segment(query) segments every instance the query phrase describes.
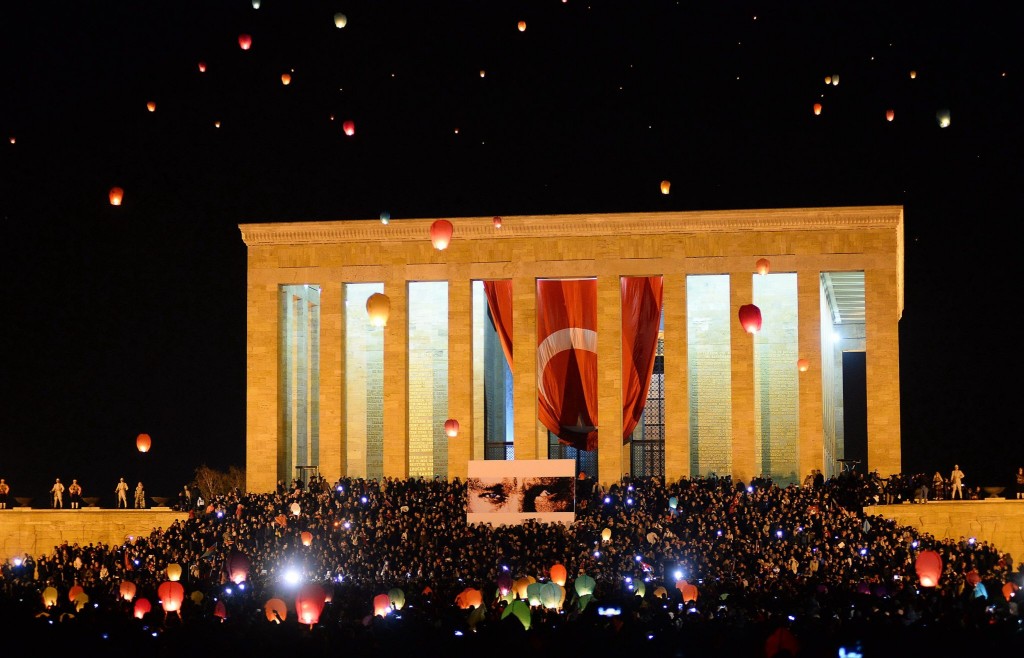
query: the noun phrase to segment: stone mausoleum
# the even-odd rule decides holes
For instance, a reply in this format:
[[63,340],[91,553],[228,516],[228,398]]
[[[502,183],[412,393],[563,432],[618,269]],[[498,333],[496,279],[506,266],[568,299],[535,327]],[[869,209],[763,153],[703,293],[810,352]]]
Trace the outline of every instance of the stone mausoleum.
[[[239,227],[247,250],[247,490],[261,492],[315,471],[331,482],[340,477],[466,477],[469,460],[571,458],[603,484],[628,474],[669,478],[715,474],[743,481],[764,474],[785,485],[818,468],[828,477],[843,468],[847,450],[843,400],[857,398],[866,409],[866,468],[884,476],[901,471],[898,325],[903,310],[903,210],[899,206],[446,218],[452,229],[450,244],[441,250],[431,242],[436,219],[372,220],[244,224]],[[550,304],[537,293],[551,282],[583,282],[592,294],[578,303],[597,326],[565,329],[562,346],[537,333]],[[636,308],[626,297],[626,281],[648,281],[658,290],[656,312],[645,325],[656,334],[642,360],[634,343]],[[554,353],[566,375],[585,381],[577,393],[553,395],[544,378]],[[761,312],[761,331],[749,334],[738,320],[739,307],[752,304]],[[366,301],[375,295],[390,305],[384,326],[372,323]],[[571,427],[541,421],[561,404],[573,404]],[[864,391],[844,391],[844,367],[863,369]],[[510,294],[501,313],[491,293],[499,283]],[[590,436],[590,444],[565,440],[572,432]]]

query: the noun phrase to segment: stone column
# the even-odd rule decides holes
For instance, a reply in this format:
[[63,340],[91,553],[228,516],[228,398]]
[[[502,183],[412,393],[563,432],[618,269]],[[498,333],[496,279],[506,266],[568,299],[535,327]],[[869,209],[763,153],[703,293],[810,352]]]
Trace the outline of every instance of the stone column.
[[663,350],[664,367],[665,447],[665,482],[677,481],[680,477],[690,477],[690,455],[689,412],[687,323],[686,306],[686,274],[666,274],[663,278],[664,345]]
[[280,292],[278,283],[260,281],[259,272],[250,271],[247,289],[247,366],[246,370],[247,396],[246,431],[247,439],[246,462],[246,490],[257,493],[274,491],[279,474],[277,465],[284,462],[278,455],[284,449],[278,435],[279,404],[278,397],[278,369]]
[[814,469],[820,469],[825,472],[824,457],[823,392],[821,338],[821,293],[820,272],[816,269],[802,269],[797,271],[798,341],[798,357],[809,361],[809,370],[798,374],[799,406],[798,427],[799,463],[798,482],[802,482],[804,477]]
[[870,268],[865,271],[866,355],[867,438],[867,469],[878,471],[882,478],[902,471],[900,436],[901,427],[898,325],[897,282],[896,273],[890,268]]
[[755,473],[755,427],[753,370],[754,366],[754,335],[747,333],[739,322],[738,313],[740,306],[752,303],[752,273],[741,270],[730,274],[731,330],[731,407],[732,429],[732,479],[748,484]]
[[620,277],[614,273],[597,277],[597,377],[599,441],[598,452],[598,481],[607,486],[620,481],[624,472],[622,425],[622,300]]
[[460,428],[458,437],[448,439],[448,479],[458,477],[464,481],[468,473],[468,463],[471,457],[473,441],[472,391],[473,387],[473,339],[472,289],[466,266],[449,266],[448,281],[448,334],[449,338],[448,353],[448,399],[449,417],[458,420]]
[[347,456],[345,434],[342,421],[345,415],[344,379],[345,365],[345,322],[342,297],[345,291],[339,281],[321,282],[320,358],[319,390],[320,394],[319,449],[318,463],[320,467],[320,473],[330,485],[347,472]]
[[547,452],[538,452],[539,437],[537,367],[537,347],[536,326],[537,322],[536,281],[534,276],[517,275],[513,279],[513,345],[514,429],[514,459],[531,459],[546,458]]
[[384,284],[384,293],[390,299],[390,312],[384,335],[383,474],[387,477],[408,478],[408,290],[404,267],[396,265],[389,268]]

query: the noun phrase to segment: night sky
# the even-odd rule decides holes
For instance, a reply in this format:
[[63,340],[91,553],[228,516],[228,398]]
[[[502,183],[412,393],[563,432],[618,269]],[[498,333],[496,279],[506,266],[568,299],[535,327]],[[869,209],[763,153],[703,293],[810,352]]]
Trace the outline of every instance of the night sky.
[[[902,204],[906,213],[906,300],[900,325],[903,471],[948,473],[958,461],[969,485],[1007,484],[1024,457],[1018,413],[1018,195],[1024,187],[1022,124],[1024,64],[1010,3],[900,1],[790,2],[374,1],[250,0],[116,1],[97,2],[10,2],[0,8],[0,240],[6,293],[0,383],[0,472],[17,494],[43,505],[52,479],[76,479],[111,506],[118,477],[146,482],[148,495],[174,495],[201,463],[220,469],[245,465],[245,250],[237,224],[263,222],[403,218]],[[134,447],[140,431],[153,436],[153,450],[142,456]],[[125,189],[121,207],[107,202],[113,185]],[[252,35],[251,49],[239,48],[239,34]],[[354,136],[341,129],[345,120],[355,121]]]

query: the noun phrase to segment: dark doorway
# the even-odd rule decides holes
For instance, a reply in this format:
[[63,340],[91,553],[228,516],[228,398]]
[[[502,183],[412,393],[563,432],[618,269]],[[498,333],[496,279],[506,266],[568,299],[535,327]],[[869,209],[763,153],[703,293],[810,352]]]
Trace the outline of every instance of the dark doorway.
[[842,357],[843,382],[844,450],[843,458],[857,460],[856,472],[863,474],[870,472],[871,466],[867,461],[867,423],[866,392],[866,352],[843,352]]

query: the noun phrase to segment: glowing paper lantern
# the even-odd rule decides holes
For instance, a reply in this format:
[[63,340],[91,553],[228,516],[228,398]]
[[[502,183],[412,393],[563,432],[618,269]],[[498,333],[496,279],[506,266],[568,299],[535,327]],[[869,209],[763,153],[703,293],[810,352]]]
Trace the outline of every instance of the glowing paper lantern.
[[482,592],[476,588],[467,587],[456,596],[455,603],[461,609],[477,608],[483,604],[483,599]]
[[221,126],[221,122],[218,120],[214,122],[215,128],[220,128]]
[[220,618],[223,622],[227,617],[227,612],[226,607],[223,601],[219,599],[215,606],[214,613],[213,613],[215,617]]
[[241,34],[238,38],[238,43],[240,48],[247,51],[250,50],[252,43],[252,37],[247,34]]
[[966,575],[966,580],[972,587],[977,585],[981,581],[981,577],[979,573],[976,569],[971,569]]
[[87,593],[83,592],[77,595],[73,601],[73,605],[76,611],[77,612],[81,612],[90,599]]
[[832,79],[831,76],[825,76],[824,80],[826,85],[832,84],[831,83]]
[[540,587],[540,602],[545,608],[552,609],[556,609],[560,607],[564,592],[563,588],[553,581],[542,584]]
[[184,588],[180,582],[170,581],[165,581],[158,587],[157,592],[162,606],[165,613],[174,612],[180,614],[181,606],[185,595]]
[[601,535],[602,541],[606,542],[611,540],[612,534],[612,530],[606,527],[606,528],[602,530]]
[[678,498],[675,496],[673,496],[669,498],[669,508],[674,510],[678,508]]
[[122,203],[124,192],[122,188],[118,187],[112,187],[110,190],[108,195],[110,204],[114,206],[120,206]]
[[76,584],[69,589],[68,596],[68,600],[73,602],[78,595],[84,593],[84,588],[80,585]]
[[312,533],[307,531],[303,531],[300,535],[303,546],[310,546],[312,542],[313,537]]
[[174,582],[179,581],[182,573],[182,568],[180,564],[174,563],[170,563],[166,568],[166,573],[168,580]]
[[495,216],[492,221],[493,221],[494,228],[499,229],[502,227],[502,218],[499,216]]
[[202,591],[196,590],[189,595],[189,597],[193,602],[193,603],[197,605],[201,604],[201,603],[205,597]]
[[289,508],[293,516],[301,516],[301,505],[297,502],[293,502]]
[[761,258],[756,261],[755,267],[758,274],[763,275],[767,275],[770,271],[770,261],[765,258]]
[[671,182],[668,180],[662,180],[660,184],[660,190],[663,195],[668,195],[670,192]]
[[51,608],[57,605],[58,597],[58,590],[52,586],[48,586],[43,590],[42,595],[43,604],[47,608]]
[[156,103],[154,101],[151,101],[147,102],[147,110],[150,112],[155,112],[156,107]]
[[285,527],[287,524],[287,518],[284,514],[280,514],[275,517],[275,520],[280,526]]
[[917,74],[916,70],[911,70],[909,74],[910,78],[912,79],[916,79]]
[[380,220],[383,225],[388,225],[391,217],[389,212],[385,211],[380,213]]
[[564,586],[567,578],[567,571],[565,566],[561,564],[555,564],[549,569],[549,574],[551,581],[561,586]]
[[345,27],[347,24],[347,16],[343,13],[336,13],[334,16],[334,23],[336,27],[340,29]]
[[507,595],[513,590],[513,580],[511,575],[507,572],[502,571],[497,578],[497,585],[500,595],[503,596]]
[[519,31],[521,32],[525,32],[527,26],[525,21],[519,21],[517,26]]
[[453,226],[451,222],[447,220],[442,219],[434,221],[430,228],[430,238],[434,247],[439,250],[443,250],[447,248],[450,243],[451,238],[453,234]]
[[890,122],[892,122],[894,119],[895,114],[893,109],[889,108],[891,109],[887,109],[886,114],[886,120]]
[[677,583],[677,587],[680,591],[682,598],[684,602],[697,602],[698,592],[697,586],[686,581],[682,581]]
[[799,358],[797,362],[797,367],[800,372],[805,372],[809,370],[810,365],[808,360],[803,358]]
[[762,318],[760,310],[755,304],[747,304],[741,306],[738,313],[739,320],[745,331],[751,334],[755,334],[761,329],[762,323]]
[[227,569],[230,580],[237,585],[247,580],[250,567],[250,560],[245,554],[239,551],[232,551],[227,560]]
[[355,125],[354,121],[350,120],[346,120],[343,124],[343,130],[346,135],[350,136],[354,135],[355,131]]
[[831,84],[834,86],[838,86],[839,82],[839,76],[838,74],[834,74],[830,77],[832,77]]
[[482,79],[483,78],[486,76],[486,71],[482,69],[479,71],[479,75]]
[[458,436],[459,429],[460,427],[459,423],[456,419],[450,418],[445,421],[444,427],[446,435],[450,438],[454,438]]
[[139,452],[144,453],[148,452],[151,447],[152,443],[150,435],[143,433],[137,436],[136,443],[137,448]]
[[531,582],[527,588],[527,600],[531,606],[537,606],[541,605],[541,583]]
[[201,73],[207,72],[206,71],[206,63],[202,61],[198,63],[198,68]]
[[391,606],[396,610],[401,610],[404,606],[406,602],[406,598],[403,589],[395,587],[389,590],[387,595],[390,601]]
[[513,594],[520,599],[528,599],[528,588],[531,583],[530,579],[526,577],[514,580],[513,587]]
[[507,607],[502,614],[501,619],[505,619],[507,616],[512,615],[521,622],[526,630],[529,630],[532,622],[530,606],[524,601],[520,600],[515,600]]
[[286,86],[290,84],[291,80],[291,76],[290,73],[283,73],[281,76],[281,80],[282,84]]
[[133,608],[134,612],[134,618],[141,619],[151,611],[152,607],[148,599],[144,598],[140,598],[136,600]]
[[392,612],[391,601],[388,594],[385,593],[376,595],[373,600],[374,615],[377,616],[385,617]]
[[815,115],[820,115],[822,110],[822,104],[820,103],[815,103],[813,106],[813,111]]
[[653,595],[656,598],[662,599],[666,599],[668,595],[666,588],[663,586],[659,586],[654,590]]
[[940,128],[946,128],[950,125],[951,119],[950,111],[947,109],[940,109],[936,114],[937,121]]
[[122,580],[119,586],[119,594],[122,599],[129,602],[133,600],[136,594],[137,588],[133,582],[126,580]]
[[586,574],[582,574],[575,579],[574,586],[576,593],[580,596],[592,595],[596,587],[596,583],[594,579]]
[[385,295],[381,293],[374,293],[367,298],[366,308],[371,324],[376,327],[382,327],[386,326],[390,311],[390,299]]
[[326,600],[326,594],[322,586],[316,583],[308,583],[302,587],[297,595],[295,603],[296,612],[300,623],[307,624],[311,627],[318,622]]
[[942,558],[937,552],[930,550],[924,550],[919,553],[915,563],[915,569],[922,587],[936,587],[939,583],[942,573]]
[[1015,595],[1019,588],[1014,582],[1007,582],[1002,586],[1001,591],[1007,602],[1010,602]]
[[252,0],[251,4],[254,9],[258,9],[260,8],[261,0]]
[[279,623],[283,622],[287,617],[287,607],[285,602],[279,598],[272,598],[267,600],[264,606],[264,610],[266,617],[270,622]]

